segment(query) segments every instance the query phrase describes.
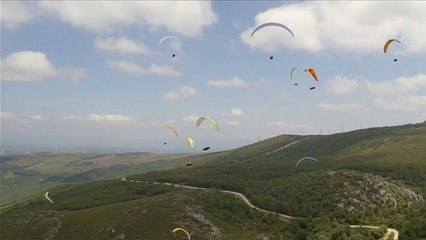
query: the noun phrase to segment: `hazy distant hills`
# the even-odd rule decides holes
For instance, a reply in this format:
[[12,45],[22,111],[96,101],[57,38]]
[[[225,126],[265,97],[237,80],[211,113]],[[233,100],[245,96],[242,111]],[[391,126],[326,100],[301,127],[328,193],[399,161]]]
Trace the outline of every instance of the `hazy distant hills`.
[[[130,182],[119,179],[75,184],[48,190],[55,203],[49,204],[41,194],[8,208],[3,208],[1,215],[2,230],[0,234],[1,239],[23,239],[31,236],[35,239],[174,239],[170,229],[180,226],[190,230],[193,239],[378,239],[382,237],[386,226],[399,229],[401,239],[426,239],[425,197],[426,193],[426,123],[400,126],[366,129],[330,135],[315,135],[309,136],[283,135],[230,151],[194,156],[173,161],[176,168],[130,176],[126,178],[143,182]],[[298,217],[297,220],[283,222],[273,215],[263,214],[250,208],[237,198],[215,190],[207,191],[184,189],[145,182],[169,182],[216,189],[230,190],[244,193],[257,207]],[[350,228],[349,224],[382,226],[382,229],[372,230]],[[304,161],[296,168],[297,160],[306,156],[315,157],[318,161]],[[193,166],[184,166],[187,161],[192,161]]]

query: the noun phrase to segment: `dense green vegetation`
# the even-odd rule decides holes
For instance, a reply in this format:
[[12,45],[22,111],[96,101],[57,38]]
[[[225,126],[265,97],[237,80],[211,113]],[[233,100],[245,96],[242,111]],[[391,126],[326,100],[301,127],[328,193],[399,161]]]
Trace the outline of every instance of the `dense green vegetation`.
[[125,182],[118,180],[109,180],[97,182],[76,184],[72,186],[61,187],[51,190],[51,196],[55,203],[51,204],[39,196],[4,210],[1,214],[0,224],[1,228],[0,239],[111,239],[125,237],[125,239],[169,239],[173,237],[170,232],[174,227],[186,227],[191,233],[192,239],[255,239],[262,237],[269,239],[305,239],[309,236],[313,239],[338,239],[345,236],[350,236],[354,239],[377,239],[383,235],[383,231],[375,230],[350,229],[348,225],[340,223],[327,217],[316,219],[298,220],[281,222],[276,215],[264,214],[250,208],[239,199],[233,196],[214,190],[210,191],[190,190],[151,184]]
[[[323,136],[307,136],[283,135],[230,151],[190,157],[194,166],[184,166],[188,158],[174,161],[181,167],[169,170],[156,171],[127,177],[127,179],[177,183],[208,188],[213,190],[191,190],[155,184],[130,182],[115,180],[82,183],[51,189],[50,194],[55,203],[51,205],[39,195],[13,206],[2,209],[0,239],[17,239],[32,236],[36,239],[91,239],[120,238],[124,235],[128,239],[171,239],[170,231],[173,227],[182,226],[190,230],[194,239],[381,239],[389,226],[400,231],[399,239],[426,239],[426,205],[423,198],[426,194],[426,123],[394,127],[376,128]],[[234,196],[214,190],[215,188],[242,192],[256,206],[274,212],[297,216],[296,220],[282,222],[277,215],[261,213],[250,208]],[[319,163],[312,161],[303,162],[296,168],[295,163],[304,156],[312,156],[318,159]],[[368,229],[350,228],[350,224],[382,226],[378,229]]]

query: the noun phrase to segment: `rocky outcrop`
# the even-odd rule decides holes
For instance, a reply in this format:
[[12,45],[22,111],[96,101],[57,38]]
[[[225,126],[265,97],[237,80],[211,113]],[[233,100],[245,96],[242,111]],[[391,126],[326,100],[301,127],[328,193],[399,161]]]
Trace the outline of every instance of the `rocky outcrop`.
[[336,193],[337,206],[344,209],[350,213],[372,211],[379,209],[387,209],[390,211],[396,211],[400,208],[411,206],[413,204],[424,201],[423,196],[406,187],[402,182],[394,180],[388,177],[387,178],[371,174],[355,174],[351,172],[340,171],[342,172],[329,172],[330,175],[338,174],[349,175],[353,175],[352,181],[345,181],[342,183],[344,187]]

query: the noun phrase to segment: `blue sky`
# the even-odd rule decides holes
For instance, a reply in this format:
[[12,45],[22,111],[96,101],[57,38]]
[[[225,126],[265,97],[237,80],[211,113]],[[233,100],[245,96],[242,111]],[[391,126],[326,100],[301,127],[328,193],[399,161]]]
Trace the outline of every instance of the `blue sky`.
[[[363,128],[421,122],[426,119],[426,40],[425,15],[426,3],[418,1],[384,2],[283,2],[273,1],[245,2],[173,1],[71,2],[15,2],[1,3],[1,144],[37,144],[68,146],[114,146],[171,151],[198,151],[207,145],[216,150],[227,149],[281,134],[328,134],[339,132]],[[266,22],[279,22],[289,27],[294,32],[294,39],[286,30],[276,27],[264,28],[251,37],[250,34],[255,27]],[[195,119],[206,114],[216,120],[221,130],[217,133],[207,124],[195,128]],[[392,38],[400,40],[401,44],[393,43],[387,54],[383,53],[383,43]],[[309,67],[315,68],[319,78],[318,83],[302,70]],[[179,139],[166,129],[160,127],[163,123],[173,125],[180,133]],[[185,145],[185,137],[193,137],[196,148],[188,149]],[[159,50],[157,46],[160,39],[171,34],[179,39],[166,39]],[[300,69],[294,80],[290,80],[290,71],[294,66]]]

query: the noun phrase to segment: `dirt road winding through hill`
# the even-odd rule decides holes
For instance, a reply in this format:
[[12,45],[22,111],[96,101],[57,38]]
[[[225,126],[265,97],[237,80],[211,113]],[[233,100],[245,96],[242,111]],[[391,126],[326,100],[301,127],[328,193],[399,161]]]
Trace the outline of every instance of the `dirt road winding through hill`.
[[[277,214],[281,221],[282,220],[290,220],[298,218],[287,215],[283,214],[274,212],[259,208],[251,203],[249,199],[244,195],[241,193],[236,192],[232,191],[216,189],[218,191],[234,195],[243,200],[250,208],[255,209],[258,211],[269,214]],[[164,185],[174,187],[178,187],[197,190],[211,190],[213,189],[184,185],[171,183],[159,182],[148,182],[136,180],[127,180],[125,177],[120,180],[124,181],[137,183],[141,183],[150,184],[150,183]],[[388,228],[385,237],[382,239],[387,240],[398,240],[399,234],[399,233],[396,229]],[[362,228],[379,229],[379,227],[377,226],[361,225],[350,225],[351,228]],[[393,234],[393,238],[389,238],[392,236]]]

